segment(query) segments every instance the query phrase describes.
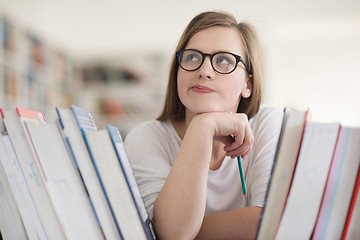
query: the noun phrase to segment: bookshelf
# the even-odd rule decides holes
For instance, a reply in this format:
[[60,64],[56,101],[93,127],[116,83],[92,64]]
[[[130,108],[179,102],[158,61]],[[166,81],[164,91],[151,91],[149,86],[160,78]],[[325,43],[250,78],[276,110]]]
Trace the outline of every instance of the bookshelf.
[[83,90],[76,93],[76,100],[77,104],[92,111],[100,128],[104,128],[108,124],[117,125],[124,136],[134,127],[145,120],[156,118],[162,107],[163,98],[165,94],[165,89],[166,83],[164,83],[162,74],[166,72],[163,55],[158,52],[136,52],[124,52],[114,59],[101,59],[78,62],[77,75],[76,80]]
[[43,112],[52,120],[55,115],[52,106],[59,105],[67,107],[74,103],[74,91],[73,70],[74,66],[69,56],[49,44],[35,33],[27,29],[5,15],[0,13],[0,42],[0,105],[4,107],[14,107],[18,106],[36,109]]
[[54,110],[56,106],[67,108],[74,104],[90,110],[96,116],[99,127],[105,127],[108,123],[118,126],[124,137],[131,129],[142,121],[155,118],[161,110],[166,84],[164,75],[167,71],[163,52],[154,51],[129,50],[114,54],[115,57],[93,57],[89,59],[79,59],[53,46],[37,34],[0,12],[0,106],[8,108],[19,107],[34,109],[43,112],[50,122],[57,116]]

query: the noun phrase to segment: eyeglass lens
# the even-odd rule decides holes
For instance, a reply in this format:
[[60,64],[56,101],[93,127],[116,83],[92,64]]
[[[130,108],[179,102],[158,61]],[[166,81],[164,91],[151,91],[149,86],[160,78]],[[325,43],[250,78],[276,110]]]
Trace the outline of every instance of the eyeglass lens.
[[[236,67],[237,63],[236,57],[229,53],[216,53],[216,54],[212,56],[211,61],[212,66],[214,70],[220,73],[229,73],[233,71]],[[204,55],[197,51],[193,50],[185,50],[180,54],[179,59],[179,65],[186,70],[192,71],[198,69],[202,64],[204,60],[204,58],[203,60]]]

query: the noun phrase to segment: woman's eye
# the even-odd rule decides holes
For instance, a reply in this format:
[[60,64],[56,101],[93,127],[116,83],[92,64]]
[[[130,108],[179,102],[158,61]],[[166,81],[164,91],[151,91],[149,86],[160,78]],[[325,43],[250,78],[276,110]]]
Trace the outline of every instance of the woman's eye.
[[186,56],[185,59],[186,62],[192,62],[200,60],[199,59],[199,57],[195,54],[190,54]]
[[223,56],[219,56],[216,60],[216,63],[219,64],[227,64],[225,65],[231,64],[231,62],[228,58]]

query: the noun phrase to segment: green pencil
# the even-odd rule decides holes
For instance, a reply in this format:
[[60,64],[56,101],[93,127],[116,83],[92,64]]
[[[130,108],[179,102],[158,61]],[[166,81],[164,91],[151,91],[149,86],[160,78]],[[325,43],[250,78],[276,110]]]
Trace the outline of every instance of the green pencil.
[[237,157],[239,170],[241,182],[242,186],[243,194],[246,200],[247,196],[247,192],[246,188],[244,175],[241,161],[241,157],[239,156]]

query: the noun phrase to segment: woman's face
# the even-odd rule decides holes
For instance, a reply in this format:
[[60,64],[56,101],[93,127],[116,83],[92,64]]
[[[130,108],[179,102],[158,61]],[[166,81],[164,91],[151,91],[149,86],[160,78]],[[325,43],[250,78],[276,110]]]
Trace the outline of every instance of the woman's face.
[[[194,71],[187,71],[179,67],[177,76],[178,78],[177,83],[179,98],[186,108],[187,117],[191,115],[208,112],[236,112],[241,97],[249,97],[251,93],[252,87],[248,78],[248,74],[241,62],[238,64],[236,70],[229,74],[220,74],[213,69],[210,61],[210,57],[206,57],[200,68]],[[196,49],[203,53],[213,54],[217,52],[230,52],[244,57],[244,52],[240,35],[237,29],[233,28],[216,26],[205,29],[195,34],[189,41],[185,49]]]

